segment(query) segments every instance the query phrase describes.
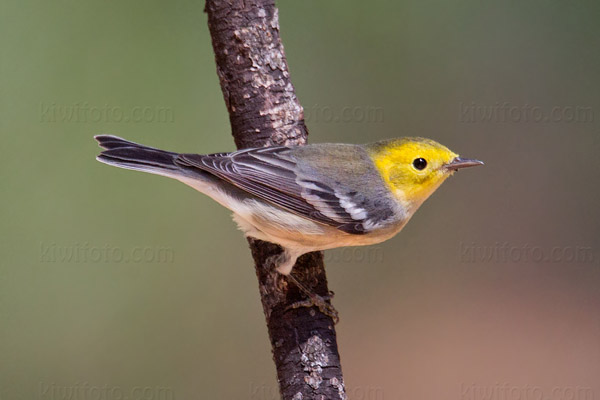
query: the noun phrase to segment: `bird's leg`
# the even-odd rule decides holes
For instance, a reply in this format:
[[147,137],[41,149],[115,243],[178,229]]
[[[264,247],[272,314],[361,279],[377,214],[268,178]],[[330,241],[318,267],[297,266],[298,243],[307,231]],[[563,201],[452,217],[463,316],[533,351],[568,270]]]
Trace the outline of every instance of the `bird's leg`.
[[307,307],[309,308],[315,306],[324,314],[332,318],[335,323],[339,322],[339,318],[337,310],[329,303],[327,301],[333,297],[333,292],[326,296],[321,296],[316,294],[297,279],[291,272],[296,260],[298,258],[284,249],[284,251],[276,255],[270,256],[266,262],[270,267],[275,268],[277,272],[285,276],[299,288],[308,298],[308,299],[296,302],[286,307],[286,311],[290,309],[295,309],[301,307]]
[[317,295],[300,282],[291,272],[287,277],[305,294],[308,296],[308,299],[296,302],[286,307],[286,311],[290,309],[295,309],[301,307],[311,307],[316,306],[320,311],[322,313],[333,319],[335,325],[339,322],[339,315],[337,311],[327,300],[331,300],[333,297],[333,292],[329,292],[330,294],[326,296]]

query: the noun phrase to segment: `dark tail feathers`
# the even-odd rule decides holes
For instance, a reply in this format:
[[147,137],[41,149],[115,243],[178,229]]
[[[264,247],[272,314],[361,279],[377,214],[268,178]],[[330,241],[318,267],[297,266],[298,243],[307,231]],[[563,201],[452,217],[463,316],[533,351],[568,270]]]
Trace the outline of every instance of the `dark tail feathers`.
[[111,165],[123,168],[148,172],[168,176],[179,175],[184,172],[174,163],[179,153],[164,151],[125,140],[119,137],[110,135],[98,135],[94,137],[101,147],[105,149],[97,158],[98,161]]

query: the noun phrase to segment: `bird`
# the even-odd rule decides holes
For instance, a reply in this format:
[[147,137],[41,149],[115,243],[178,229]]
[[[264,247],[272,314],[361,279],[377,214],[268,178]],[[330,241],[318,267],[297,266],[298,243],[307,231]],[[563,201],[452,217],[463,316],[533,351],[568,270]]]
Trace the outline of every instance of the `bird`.
[[278,272],[289,276],[298,257],[306,253],[348,246],[373,245],[392,238],[402,229],[425,200],[449,177],[459,169],[482,165],[482,161],[462,157],[433,140],[419,137],[405,137],[383,140],[367,144],[318,143],[301,146],[275,146],[243,149],[238,151],[210,154],[176,153],[138,144],[113,135],[96,135],[95,139],[104,150],[96,157],[98,161],[112,166],[155,174],[175,179],[210,197],[233,212],[233,218],[245,236],[281,245],[283,251],[270,261]]

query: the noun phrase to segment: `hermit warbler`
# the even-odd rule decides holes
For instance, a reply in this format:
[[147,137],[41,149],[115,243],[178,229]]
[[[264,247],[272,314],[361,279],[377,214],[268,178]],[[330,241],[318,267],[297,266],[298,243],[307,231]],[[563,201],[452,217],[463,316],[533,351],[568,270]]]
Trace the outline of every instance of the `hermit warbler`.
[[112,135],[94,136],[104,150],[97,158],[101,162],[123,168],[142,171],[174,178],[209,196],[233,212],[234,219],[247,236],[278,244],[284,249],[277,262],[277,270],[284,275],[290,274],[297,258],[304,253],[346,246],[370,245],[387,240],[399,232],[423,202],[440,186],[442,182],[460,168],[482,165],[481,161],[462,158],[444,146],[432,140],[423,138],[398,138],[363,145],[345,144],[311,144],[304,146],[281,146],[245,149],[233,152],[206,155],[173,153],[134,143]]

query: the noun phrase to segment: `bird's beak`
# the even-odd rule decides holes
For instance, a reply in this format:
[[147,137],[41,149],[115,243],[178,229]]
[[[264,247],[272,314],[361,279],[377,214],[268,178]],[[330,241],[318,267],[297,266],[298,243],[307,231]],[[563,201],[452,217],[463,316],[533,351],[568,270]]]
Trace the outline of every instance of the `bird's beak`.
[[445,168],[452,171],[455,171],[463,168],[483,165],[485,164],[481,161],[474,159],[468,159],[459,157],[455,157],[451,162],[444,165]]

